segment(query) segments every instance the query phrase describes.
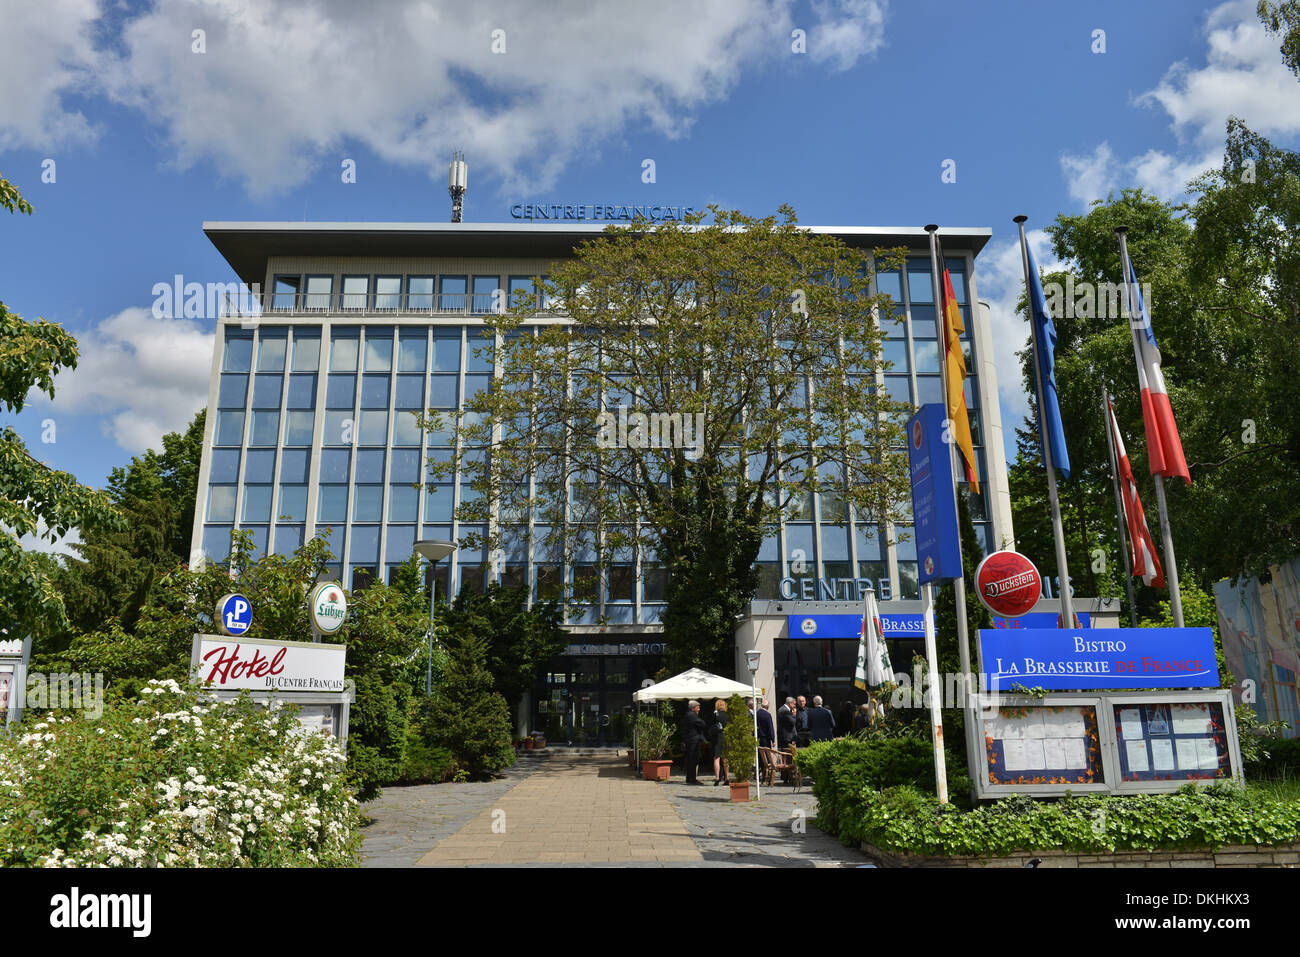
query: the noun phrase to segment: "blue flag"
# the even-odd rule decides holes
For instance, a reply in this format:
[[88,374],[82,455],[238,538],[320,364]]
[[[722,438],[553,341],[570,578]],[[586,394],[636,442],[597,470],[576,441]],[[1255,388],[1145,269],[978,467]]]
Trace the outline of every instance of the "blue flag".
[[1031,248],[1026,244],[1029,266],[1029,285],[1028,294],[1033,316],[1033,330],[1036,337],[1039,379],[1042,393],[1037,398],[1040,411],[1040,444],[1045,434],[1049,443],[1054,466],[1068,479],[1070,472],[1070,464],[1062,427],[1054,369],[1054,354],[1057,338],[1052,318],[1047,307],[1039,273]]

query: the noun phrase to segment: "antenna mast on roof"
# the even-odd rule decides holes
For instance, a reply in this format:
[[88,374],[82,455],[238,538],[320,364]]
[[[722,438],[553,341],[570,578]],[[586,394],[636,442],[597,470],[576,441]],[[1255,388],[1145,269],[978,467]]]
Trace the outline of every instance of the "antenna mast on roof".
[[467,168],[463,152],[458,150],[453,152],[448,175],[448,190],[452,200],[452,222],[457,223],[462,222],[463,200],[466,191],[467,175]]

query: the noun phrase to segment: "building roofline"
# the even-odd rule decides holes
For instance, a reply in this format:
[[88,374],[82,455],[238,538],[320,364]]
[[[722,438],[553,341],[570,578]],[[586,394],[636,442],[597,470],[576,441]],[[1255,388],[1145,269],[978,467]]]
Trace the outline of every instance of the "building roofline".
[[[610,223],[506,222],[502,223],[390,222],[267,222],[204,221],[203,231],[245,284],[262,283],[268,258],[275,255],[408,257],[465,256],[501,256],[560,259],[571,255],[574,245],[602,234]],[[838,226],[810,225],[803,227],[815,233],[834,235],[857,247],[919,246],[928,244],[928,234],[919,226]],[[949,250],[969,251],[976,256],[991,238],[992,230],[986,227],[941,228],[940,235]]]

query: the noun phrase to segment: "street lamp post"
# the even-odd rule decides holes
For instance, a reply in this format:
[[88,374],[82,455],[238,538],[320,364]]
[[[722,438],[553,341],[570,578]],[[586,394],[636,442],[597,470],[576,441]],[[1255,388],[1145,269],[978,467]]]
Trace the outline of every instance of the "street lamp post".
[[452,541],[432,539],[425,539],[414,542],[413,548],[416,553],[429,560],[431,584],[430,618],[428,634],[428,655],[426,675],[426,695],[431,695],[433,642],[434,638],[434,613],[436,597],[436,580],[432,574],[437,561],[449,555],[457,549],[457,545]]
[[761,659],[761,652],[756,649],[745,651],[747,666],[751,674],[751,687],[753,698],[753,713],[755,744],[755,773],[756,799],[761,800],[761,764],[759,760],[758,745],[758,733],[757,714],[759,706],[756,684],[756,674],[759,668]]

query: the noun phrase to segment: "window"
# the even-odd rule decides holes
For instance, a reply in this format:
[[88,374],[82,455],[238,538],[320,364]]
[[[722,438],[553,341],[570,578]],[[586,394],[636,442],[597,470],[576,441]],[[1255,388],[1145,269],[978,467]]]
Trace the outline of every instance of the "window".
[[[362,377],[361,409],[387,409],[389,404],[389,395],[390,377],[385,374],[368,374]],[[370,343],[366,346],[369,350]]]
[[508,281],[508,300],[511,308],[523,305],[534,293],[534,283],[532,277],[522,276],[509,276]]
[[310,446],[313,440],[314,420],[314,411],[287,411],[286,416],[286,422],[284,440],[285,446]]
[[328,310],[331,304],[332,294],[332,276],[308,276],[306,280],[306,294],[304,298],[304,308],[308,310]]
[[228,446],[237,446],[242,444],[244,420],[244,411],[219,411],[217,415],[217,422],[215,431],[214,444]]
[[378,311],[395,311],[400,308],[401,276],[380,276],[375,278],[375,286],[374,309]]
[[426,361],[427,345],[426,338],[423,333],[416,337],[404,334],[399,338],[398,372],[424,372],[426,368]]
[[294,310],[298,305],[298,297],[300,282],[300,276],[276,276],[274,280],[274,289],[272,305],[272,310]]
[[424,406],[423,390],[424,386],[424,375],[398,375],[396,379],[396,386],[394,407],[398,409],[423,410]]
[[292,372],[316,372],[319,368],[320,342],[319,331],[310,331],[296,330],[294,334],[294,350]]
[[248,385],[248,376],[241,374],[222,374],[219,381],[218,402],[218,409],[234,409],[243,410],[245,405]]
[[273,409],[277,410],[280,408],[283,376],[279,374],[259,374],[254,377],[254,387],[252,408],[257,409]]
[[297,484],[307,482],[309,477],[310,452],[305,449],[293,449],[281,452],[281,458],[279,479],[283,483]]
[[272,489],[271,485],[245,485],[243,491],[242,522],[268,522],[270,518],[271,497]]
[[249,446],[274,446],[278,444],[279,424],[279,411],[262,411],[252,412],[252,422],[248,442]]
[[325,412],[323,444],[337,446],[341,445],[348,446],[355,444],[356,423],[351,410],[339,410]]
[[321,462],[319,479],[320,483],[345,483],[349,481],[351,451],[346,449],[326,449],[321,452]]
[[209,489],[207,521],[216,522],[232,522],[234,518],[236,486],[232,485],[212,485]]
[[394,482],[413,483],[420,481],[420,457],[417,450],[395,450],[391,453],[390,462],[390,481]]
[[244,483],[268,483],[273,482],[276,453],[274,449],[269,450],[248,451],[243,479]]
[[658,563],[652,562],[643,562],[642,571],[643,601],[648,602],[663,602],[667,599],[668,570]]
[[[347,495],[348,489],[346,485],[321,485],[318,492],[318,507],[317,522],[345,522],[347,518]],[[340,543],[332,540],[331,545],[335,548],[339,547]]]
[[473,302],[472,311],[476,314],[486,314],[494,311],[494,293],[499,287],[499,276],[474,276],[473,281]]
[[357,522],[378,522],[382,520],[383,485],[356,485],[355,489],[353,513],[353,520]]
[[458,372],[461,364],[461,343],[460,330],[457,329],[450,333],[444,330],[435,330],[433,342],[434,350],[434,359],[433,372]]
[[467,276],[442,276],[440,280],[440,294],[438,308],[443,311],[466,311]]
[[407,306],[409,310],[423,310],[428,311],[434,309],[434,276],[409,276],[408,281],[408,297]]
[[358,443],[362,445],[388,445],[388,413],[384,411],[362,411],[359,418]]
[[411,411],[396,411],[394,415],[393,435],[392,442],[393,446],[420,446],[424,431],[420,426],[415,413]]
[[367,304],[369,285],[369,276],[344,276],[342,280],[342,295],[341,310],[363,310]]
[[290,409],[311,409],[315,406],[316,386],[317,375],[313,374],[295,374],[289,376],[288,394],[286,403],[286,407]]
[[352,410],[355,403],[356,376],[349,374],[330,374],[327,381],[326,398],[326,408]]
[[430,393],[428,403],[430,408],[451,409],[458,407],[458,376],[454,374],[448,375],[435,375],[430,378]]
[[357,367],[359,339],[356,333],[349,335],[341,335],[337,330],[332,337],[330,372],[355,372]]
[[232,483],[237,482],[241,452],[237,449],[216,449],[211,454],[211,460],[209,480],[214,483]]
[[223,358],[223,371],[230,372],[251,372],[252,345],[253,345],[251,336],[235,336],[228,333],[225,345],[225,350]]
[[609,601],[632,601],[634,597],[635,585],[635,570],[633,565],[628,564],[612,565],[609,574]]
[[390,485],[389,492],[388,522],[415,522],[418,516],[419,490],[409,485]]
[[393,349],[393,341],[390,328],[386,333],[373,330],[368,330],[366,338],[366,351],[365,372],[388,372],[392,369]]
[[363,449],[357,451],[356,456],[357,461],[354,482],[359,483],[379,483],[383,481],[384,468],[386,453],[381,449]]
[[259,341],[258,372],[284,372],[286,356],[288,342],[287,337],[287,330],[276,335],[267,330],[263,330]]

